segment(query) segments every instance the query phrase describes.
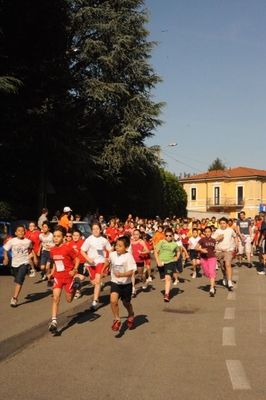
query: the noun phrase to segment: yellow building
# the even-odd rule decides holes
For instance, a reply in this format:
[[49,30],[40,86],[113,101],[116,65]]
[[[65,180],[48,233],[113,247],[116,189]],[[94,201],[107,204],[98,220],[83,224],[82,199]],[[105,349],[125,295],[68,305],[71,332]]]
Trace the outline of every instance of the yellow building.
[[187,206],[188,216],[192,216],[196,214],[205,214],[218,216],[225,215],[231,218],[237,218],[240,211],[245,211],[247,217],[254,218],[266,202],[266,171],[243,167],[231,168],[233,169],[213,171],[180,179],[180,182],[187,194],[188,200]]

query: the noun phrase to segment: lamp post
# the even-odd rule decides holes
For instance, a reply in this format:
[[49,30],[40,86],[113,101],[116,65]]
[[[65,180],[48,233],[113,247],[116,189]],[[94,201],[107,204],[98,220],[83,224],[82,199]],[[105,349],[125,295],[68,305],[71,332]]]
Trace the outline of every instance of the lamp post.
[[177,143],[175,142],[171,142],[173,143],[170,143],[162,147],[159,147],[158,152],[158,161],[162,160],[161,159],[161,152],[163,148],[168,147],[172,147],[177,146]]

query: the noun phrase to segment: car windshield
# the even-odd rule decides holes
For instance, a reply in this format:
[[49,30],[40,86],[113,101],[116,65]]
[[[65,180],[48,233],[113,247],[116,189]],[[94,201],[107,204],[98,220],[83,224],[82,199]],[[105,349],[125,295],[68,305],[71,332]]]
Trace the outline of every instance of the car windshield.
[[83,233],[91,233],[91,228],[89,224],[81,224],[78,223],[74,225],[77,226],[78,229]]

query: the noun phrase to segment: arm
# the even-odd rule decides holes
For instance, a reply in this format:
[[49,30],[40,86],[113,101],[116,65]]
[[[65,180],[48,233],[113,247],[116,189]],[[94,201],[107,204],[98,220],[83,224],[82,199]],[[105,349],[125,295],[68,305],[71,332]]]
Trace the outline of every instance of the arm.
[[130,277],[132,276],[134,271],[132,270],[127,271],[122,273],[120,272],[114,272],[114,274],[117,278],[124,277]]
[[6,250],[4,250],[3,253],[4,258],[3,261],[3,265],[6,265],[4,266],[8,265],[9,259],[8,258],[8,254]]
[[142,244],[144,250],[139,254],[145,255],[143,254],[149,254],[150,252],[150,251],[147,246],[145,242],[143,241],[141,241],[141,245]]
[[80,253],[90,264],[94,264],[94,260],[92,258],[88,257],[87,253],[85,251],[81,250],[80,249]]
[[159,259],[159,251],[156,247],[154,250],[154,255],[158,266],[162,266],[162,263]]
[[80,259],[77,257],[74,259],[75,263],[73,270],[69,271],[69,273],[72,277],[73,276],[77,273],[79,264],[80,264]]

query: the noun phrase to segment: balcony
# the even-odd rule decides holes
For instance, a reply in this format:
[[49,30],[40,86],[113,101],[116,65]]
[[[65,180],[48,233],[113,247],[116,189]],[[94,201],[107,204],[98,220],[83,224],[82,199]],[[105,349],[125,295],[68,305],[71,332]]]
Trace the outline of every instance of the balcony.
[[222,197],[220,198],[207,198],[206,201],[206,206],[209,208],[222,208],[220,207],[227,208],[232,208],[239,209],[243,208],[245,204],[245,200],[242,198],[238,198],[240,199],[232,198]]

